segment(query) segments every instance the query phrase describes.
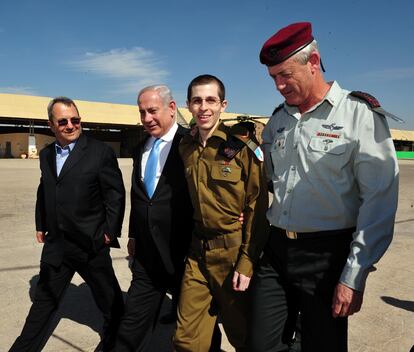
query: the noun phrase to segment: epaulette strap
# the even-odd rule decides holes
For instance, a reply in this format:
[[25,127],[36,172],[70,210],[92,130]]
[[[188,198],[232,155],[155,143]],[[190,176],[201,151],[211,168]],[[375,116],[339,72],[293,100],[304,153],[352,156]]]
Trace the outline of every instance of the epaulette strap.
[[257,158],[258,160],[263,161],[264,159],[263,153],[259,145],[259,143],[254,136],[251,138],[247,136],[243,135],[233,135],[234,138],[238,139],[244,143],[253,153]]
[[232,160],[242,149],[246,144],[243,141],[232,135],[228,135],[228,137],[227,141],[222,142],[219,147],[218,150],[218,154],[225,157],[229,160]]
[[350,95],[361,99],[368,103],[371,108],[373,109],[381,106],[377,99],[371,95],[367,93],[360,91],[352,91],[350,94]]
[[351,96],[356,97],[366,102],[371,108],[374,111],[381,115],[392,118],[394,120],[400,123],[404,123],[404,120],[400,118],[395,115],[388,112],[383,109],[377,99],[371,95],[367,93],[360,91],[353,91],[349,93]]
[[251,151],[253,151],[254,155],[256,156],[258,160],[263,161],[264,161],[264,156],[262,151],[260,147],[256,142],[251,139],[249,139],[246,143],[246,144]]
[[272,116],[276,113],[283,108],[284,104],[282,102],[281,104],[277,106],[274,110],[271,115]]

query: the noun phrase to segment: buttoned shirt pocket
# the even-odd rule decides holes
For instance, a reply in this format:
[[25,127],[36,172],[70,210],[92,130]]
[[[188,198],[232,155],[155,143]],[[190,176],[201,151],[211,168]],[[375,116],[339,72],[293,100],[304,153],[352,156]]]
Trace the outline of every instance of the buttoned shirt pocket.
[[[242,174],[242,170],[238,165],[232,164],[212,164],[210,171],[210,181],[207,186],[215,200],[220,203],[222,207],[226,207],[223,214],[240,214],[243,208],[244,190],[244,182],[241,182]],[[223,224],[234,220],[227,215],[219,221]]]
[[307,154],[308,158],[309,176],[318,178],[327,179],[336,178],[341,174],[341,170],[348,159],[346,157],[347,153],[348,143],[343,139],[315,136],[311,138]]
[[219,181],[223,181],[227,182],[236,183],[240,181],[241,177],[241,168],[234,165],[220,164],[218,165],[213,165],[211,171],[211,176],[214,180]]
[[312,137],[310,141],[309,146],[312,151],[337,155],[339,155],[343,154],[346,150],[346,145],[344,141],[339,139],[330,138],[322,137],[324,138],[318,137]]
[[285,144],[286,146],[286,137],[283,133],[278,135],[277,134],[270,148],[270,153],[273,165],[277,165],[279,160],[285,157],[286,151]]

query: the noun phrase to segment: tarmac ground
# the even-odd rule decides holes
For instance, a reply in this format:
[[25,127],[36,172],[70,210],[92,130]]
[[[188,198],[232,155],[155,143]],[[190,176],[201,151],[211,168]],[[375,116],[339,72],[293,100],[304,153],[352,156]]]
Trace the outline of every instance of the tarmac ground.
[[[395,232],[394,239],[388,251],[376,266],[377,270],[369,275],[362,310],[350,318],[349,327],[349,352],[409,352],[414,344],[414,189],[414,161],[400,161],[400,184],[399,207],[395,224]],[[31,304],[31,299],[39,271],[39,260],[42,246],[35,241],[34,211],[36,191],[40,176],[38,160],[9,160],[1,159],[0,165],[0,300],[2,307],[0,317],[0,352],[7,351],[20,333]],[[99,342],[99,331],[102,321],[100,314],[91,296],[89,289],[76,274],[68,289],[52,327],[55,327],[43,351],[47,352],[68,351],[93,351]],[[113,264],[122,289],[126,293],[131,277],[126,258],[127,225],[130,205],[129,201],[130,179],[132,167],[131,159],[119,159],[127,193],[127,206],[120,249],[112,250]],[[157,324],[152,341],[152,352],[170,352],[169,341],[174,328],[173,324],[167,325]],[[233,351],[224,336],[222,347],[223,351]],[[163,308],[163,312],[169,312],[170,302],[167,296]]]

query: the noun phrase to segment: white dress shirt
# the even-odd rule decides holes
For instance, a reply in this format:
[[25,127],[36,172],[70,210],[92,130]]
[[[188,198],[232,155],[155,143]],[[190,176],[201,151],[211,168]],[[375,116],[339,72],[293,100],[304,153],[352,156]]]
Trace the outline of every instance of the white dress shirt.
[[[163,169],[171,148],[174,137],[178,128],[178,124],[175,122],[168,132],[160,138],[162,141],[160,145],[160,151],[157,169],[155,184],[155,188],[156,188]],[[145,144],[144,151],[142,155],[141,164],[141,180],[143,180],[145,172],[145,168],[147,163],[148,158],[156,138],[151,136]]]

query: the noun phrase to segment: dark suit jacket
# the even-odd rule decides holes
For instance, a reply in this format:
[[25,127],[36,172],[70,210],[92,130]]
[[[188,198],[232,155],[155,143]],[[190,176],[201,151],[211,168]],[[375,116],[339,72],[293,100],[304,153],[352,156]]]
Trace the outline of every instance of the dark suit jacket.
[[173,274],[182,269],[189,247],[193,225],[192,215],[193,211],[187,187],[183,164],[179,155],[178,148],[182,136],[188,131],[179,125],[173,140],[171,148],[152,199],[148,197],[141,175],[141,161],[146,140],[139,144],[132,155],[134,164],[132,177],[131,198],[131,209],[129,231],[129,237],[136,239],[136,256],[148,271],[160,265],[159,260],[169,274]]
[[53,265],[59,265],[63,258],[64,249],[68,242],[86,253],[95,253],[104,246],[104,233],[114,238],[114,245],[120,247],[116,238],[120,236],[125,207],[125,192],[122,177],[114,151],[108,145],[81,134],[73,150],[68,157],[58,177],[56,173],[56,158],[55,143],[51,144],[42,150],[39,156],[40,160],[41,178],[37,194],[36,211],[36,230],[47,232],[41,260]]

